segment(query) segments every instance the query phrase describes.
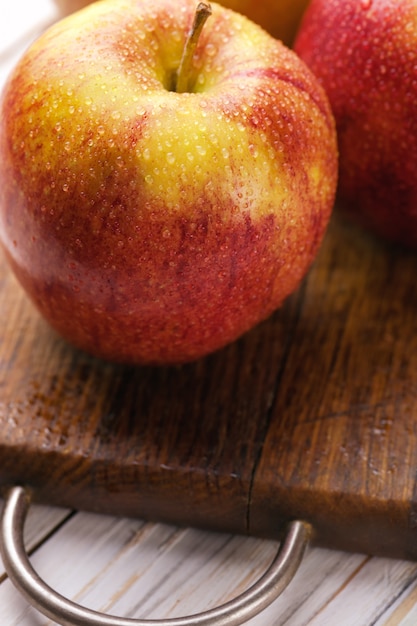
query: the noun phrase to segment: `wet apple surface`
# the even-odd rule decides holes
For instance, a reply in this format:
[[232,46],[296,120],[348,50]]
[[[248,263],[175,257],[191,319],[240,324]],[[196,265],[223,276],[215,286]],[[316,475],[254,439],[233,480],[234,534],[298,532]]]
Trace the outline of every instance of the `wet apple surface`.
[[182,0],[175,9],[165,0],[138,2],[98,3],[56,24],[29,49],[11,76],[2,97],[0,139],[0,235],[12,268],[37,306],[55,329],[75,345],[107,359],[143,363],[186,362],[218,349],[264,319],[297,287],[316,255],[333,207],[337,170],[337,154],[334,122],[325,94],[307,67],[288,49],[241,16],[215,5],[199,40],[186,93],[177,93],[172,87],[196,9],[193,0]]
[[340,157],[339,198],[346,211],[368,228],[387,239],[416,248],[417,242],[417,30],[417,0],[349,0],[342,2],[331,0],[312,0],[295,44],[296,50],[311,68],[326,90],[336,119]]
[[[221,0],[220,4],[241,13],[263,27],[275,37],[282,40],[287,46],[292,44],[303,13],[311,0]],[[67,15],[88,5],[95,0],[54,0],[60,11],[61,15]]]

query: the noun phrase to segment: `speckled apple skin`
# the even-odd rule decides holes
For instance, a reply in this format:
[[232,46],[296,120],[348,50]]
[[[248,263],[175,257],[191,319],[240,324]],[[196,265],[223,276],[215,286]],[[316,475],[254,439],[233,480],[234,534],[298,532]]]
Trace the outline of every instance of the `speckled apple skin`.
[[[264,28],[275,37],[280,39],[287,45],[292,45],[296,32],[303,14],[310,0],[221,0],[220,4],[241,13]],[[54,0],[59,9],[62,15],[67,15],[90,4],[94,0]]]
[[417,0],[313,0],[305,17],[295,45],[296,50],[314,72],[326,90],[336,119],[340,156],[339,193],[341,206],[363,224],[385,238],[413,247],[417,247]]
[[25,55],[8,81],[1,101],[0,134],[0,237],[14,272],[40,311],[55,329],[76,346],[105,359],[135,363],[168,364],[194,360],[224,346],[270,315],[297,287],[317,253],[333,207],[337,174],[337,153],[334,121],[323,89],[298,57],[244,18],[214,4],[195,57],[191,92],[180,94],[166,89],[179,62],[195,8],[194,0],[180,0],[173,11],[169,0],[129,1],[97,3],[55,25]]

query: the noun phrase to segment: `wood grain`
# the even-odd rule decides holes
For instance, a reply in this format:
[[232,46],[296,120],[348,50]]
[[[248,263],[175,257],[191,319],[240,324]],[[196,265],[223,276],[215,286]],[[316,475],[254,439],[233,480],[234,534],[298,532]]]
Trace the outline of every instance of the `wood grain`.
[[4,489],[15,482],[30,486],[39,502],[276,538],[287,520],[300,517],[313,523],[317,543],[345,549],[415,559],[417,514],[416,481],[417,457],[417,342],[415,330],[417,256],[378,241],[335,216],[317,261],[299,289],[276,314],[233,345],[199,362],[175,368],[132,368],[101,362],[73,349],[53,333],[30,304],[1,259],[0,272],[0,483]]

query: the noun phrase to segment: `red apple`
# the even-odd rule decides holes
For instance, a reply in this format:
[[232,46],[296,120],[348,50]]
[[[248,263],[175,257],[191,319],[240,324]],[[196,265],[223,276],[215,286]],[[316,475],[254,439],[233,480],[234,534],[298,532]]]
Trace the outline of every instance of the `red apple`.
[[[303,13],[308,5],[309,0],[220,0],[220,4],[243,14],[262,26],[275,37],[280,39],[288,45],[292,44]],[[59,8],[62,15],[67,15],[91,3],[94,0],[54,0]]]
[[79,10],[95,0],[55,0],[55,3],[58,7],[62,15],[68,15],[73,12]]
[[276,38],[280,39],[287,45],[292,45],[295,35],[303,14],[310,0],[221,0],[221,4],[243,14],[260,25]]
[[[195,13],[195,1],[186,0],[111,0],[97,3],[57,23],[29,48],[7,83],[0,106],[0,238],[15,274],[45,317],[69,342],[106,359],[141,363],[173,363],[195,359],[226,345],[272,313],[298,285],[315,257],[327,225],[334,200],[337,172],[337,153],[334,121],[324,91],[299,57],[245,18],[215,4],[185,73],[178,70]],[[186,91],[178,89],[186,77]]]
[[295,45],[296,50],[317,76],[327,92],[336,118],[340,155],[340,170],[339,193],[342,206],[365,225],[386,238],[415,247],[417,241],[417,0],[312,0],[303,22]]

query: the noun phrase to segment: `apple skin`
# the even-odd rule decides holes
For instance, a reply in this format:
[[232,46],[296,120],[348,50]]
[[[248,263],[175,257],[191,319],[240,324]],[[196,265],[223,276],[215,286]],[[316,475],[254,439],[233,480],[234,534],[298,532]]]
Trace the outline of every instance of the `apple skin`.
[[308,5],[309,0],[221,0],[221,4],[231,9],[241,13],[256,23],[260,25],[272,35],[282,41],[289,46],[293,44],[295,36],[303,15]]
[[[264,28],[275,37],[282,40],[287,45],[292,45],[295,35],[303,14],[310,0],[221,0],[220,4],[237,12],[241,13]],[[90,4],[94,0],[54,0],[62,15],[67,15]]]
[[332,211],[337,179],[337,150],[334,120],[325,93],[307,67],[295,54],[244,17],[214,4],[194,57],[194,90],[182,94],[166,89],[179,62],[195,9],[194,0],[178,0],[173,11],[171,0],[109,1],[96,3],[54,25],[27,51],[8,80],[0,104],[0,238],[15,274],[45,318],[67,340],[91,354],[114,361],[148,364],[180,363],[197,359],[231,342],[272,313],[299,284],[316,255]]
[[414,248],[417,244],[417,0],[313,0],[306,13],[295,44],[295,49],[316,75],[326,90],[336,119],[340,157],[338,204],[364,226],[384,238]]

